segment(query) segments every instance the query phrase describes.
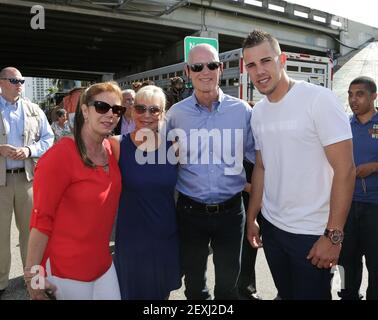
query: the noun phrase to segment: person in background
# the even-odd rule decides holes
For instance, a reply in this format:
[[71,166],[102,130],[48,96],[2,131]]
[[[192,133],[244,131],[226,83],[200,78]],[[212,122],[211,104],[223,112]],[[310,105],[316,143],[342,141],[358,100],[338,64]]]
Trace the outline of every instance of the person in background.
[[[118,166],[106,137],[110,135],[124,111],[124,107],[121,106],[122,94],[117,84],[112,82],[93,84],[83,92],[75,113],[74,137],[64,137],[41,158],[37,165],[34,183],[34,200],[30,226],[31,230],[24,276],[31,299],[46,300],[52,293],[60,300],[120,299],[118,280],[109,249],[109,241],[118,205],[121,189],[121,178]],[[41,280],[36,287],[34,279],[45,277],[45,286],[41,288]]]
[[256,160],[252,175],[251,194],[247,220],[248,240],[256,248],[261,246],[260,229],[256,219],[261,208],[263,248],[279,295],[283,300],[331,299],[331,267],[337,265],[343,239],[343,230],[351,202],[355,176],[352,147],[352,135],[348,119],[339,100],[330,90],[302,81],[297,82],[289,78],[285,70],[286,55],[281,52],[278,41],[268,33],[255,30],[248,35],[243,44],[243,55],[247,71],[255,87],[266,96],[253,107],[251,125],[256,145]]
[[134,82],[133,82],[131,86],[132,86],[132,91],[133,89],[135,93],[141,88],[142,84],[142,82],[138,81]]
[[71,129],[71,131],[73,131],[74,121],[74,117],[80,97],[82,93],[85,89],[84,87],[78,87],[71,89],[68,94],[64,97],[62,101],[64,109],[67,111],[67,117],[69,125]]
[[131,89],[127,89],[123,91],[122,92],[123,99],[122,101],[122,105],[127,109],[121,118],[121,119],[114,130],[114,134],[117,135],[125,135],[135,130],[135,124],[133,119],[132,118],[132,107],[134,103],[135,97],[135,91]]
[[[163,89],[150,85],[142,88],[136,94],[132,114],[135,124],[135,130],[128,135],[112,137],[113,148],[119,156],[119,164],[122,175],[122,193],[118,213],[115,244],[115,263],[119,280],[122,299],[131,300],[158,300],[167,299],[171,291],[181,287],[178,236],[174,197],[174,190],[177,178],[177,163],[171,163],[169,155],[172,151],[171,142],[167,142],[159,132],[159,122],[163,120],[166,101]],[[146,163],[142,160],[147,155],[153,161]],[[159,164],[160,154],[164,157],[165,161]],[[171,153],[171,158],[175,160],[175,155]]]
[[62,137],[73,134],[72,133],[72,132],[67,119],[67,113],[65,109],[57,109],[56,114],[57,120],[52,123],[51,127],[54,133],[55,137],[55,138],[54,142],[58,142]]
[[49,124],[45,114],[39,106],[21,97],[24,81],[20,71],[13,67],[6,67],[0,71],[0,86],[1,90],[0,99],[0,297],[5,291],[9,282],[9,275],[11,264],[10,238],[12,216],[14,211],[16,224],[19,234],[19,243],[22,262],[25,267],[29,231],[29,224],[32,205],[33,191],[32,183],[34,175],[34,168],[37,161],[47,149],[52,146],[54,139],[54,134]]
[[353,135],[353,151],[356,164],[356,180],[352,203],[345,228],[345,237],[341,251],[339,263],[344,269],[344,288],[338,295],[345,300],[359,300],[363,297],[359,293],[362,277],[362,257],[365,256],[366,266],[368,273],[368,287],[366,293],[366,300],[378,300],[378,257],[377,253],[378,243],[378,117],[377,110],[374,105],[377,97],[377,87],[375,81],[371,78],[363,76],[355,79],[350,83],[348,94],[350,108],[354,114],[350,121]]
[[166,94],[167,98],[167,111],[169,110],[172,105],[180,101],[189,96],[187,91],[185,87],[185,81],[180,77],[172,77],[174,78],[170,78],[170,85],[167,90]]

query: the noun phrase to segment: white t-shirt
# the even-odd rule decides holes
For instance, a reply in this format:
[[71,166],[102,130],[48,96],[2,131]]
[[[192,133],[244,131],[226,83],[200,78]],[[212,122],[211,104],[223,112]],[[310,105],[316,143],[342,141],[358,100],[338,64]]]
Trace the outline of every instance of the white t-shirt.
[[255,149],[260,150],[265,170],[262,213],[267,220],[277,227],[290,233],[319,235],[323,234],[329,215],[331,186],[333,177],[333,171],[325,155],[324,147],[345,140],[353,138],[348,118],[338,98],[328,89],[301,81],[296,83],[283,99],[277,103],[271,103],[266,97],[256,104],[253,110],[251,121],[252,128],[255,140]]

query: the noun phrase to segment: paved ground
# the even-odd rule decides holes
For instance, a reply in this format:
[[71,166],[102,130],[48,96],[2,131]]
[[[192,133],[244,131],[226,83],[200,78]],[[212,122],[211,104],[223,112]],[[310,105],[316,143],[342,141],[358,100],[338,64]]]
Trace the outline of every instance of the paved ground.
[[[7,291],[3,294],[2,299],[7,300],[24,300],[29,298],[26,292],[22,276],[22,266],[18,244],[18,232],[13,221],[12,226],[11,241],[12,262],[10,276],[10,283]],[[266,300],[272,300],[276,295],[276,290],[268,267],[262,250],[259,250],[257,258],[256,267],[257,287],[259,295]],[[213,293],[214,279],[214,270],[212,262],[212,255],[210,255],[208,265],[208,284],[209,288]],[[185,299],[183,286],[179,289],[171,293],[170,300],[183,300]],[[364,272],[362,288],[361,292],[365,292],[367,284],[367,273],[365,268]],[[335,289],[333,292],[333,298],[338,300]]]

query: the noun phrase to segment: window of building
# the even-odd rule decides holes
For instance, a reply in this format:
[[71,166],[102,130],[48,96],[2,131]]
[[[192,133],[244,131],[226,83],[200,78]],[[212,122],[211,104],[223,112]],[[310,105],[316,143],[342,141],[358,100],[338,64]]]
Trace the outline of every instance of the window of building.
[[307,73],[312,73],[312,68],[306,67],[301,67],[301,71]]
[[289,66],[288,64],[287,69],[287,71],[298,72],[299,71],[299,67],[297,66]]
[[231,60],[233,61],[229,61],[229,68],[232,68],[239,67],[239,60]]
[[239,86],[239,78],[232,78],[230,79],[229,80],[229,86]]

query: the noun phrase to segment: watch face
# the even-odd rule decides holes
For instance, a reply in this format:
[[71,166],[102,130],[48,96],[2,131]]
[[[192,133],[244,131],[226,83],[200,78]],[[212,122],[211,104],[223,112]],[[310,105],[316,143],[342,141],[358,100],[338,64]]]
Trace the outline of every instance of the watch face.
[[338,230],[333,230],[329,233],[329,237],[332,243],[335,244],[340,244],[343,240],[344,236],[342,231]]

